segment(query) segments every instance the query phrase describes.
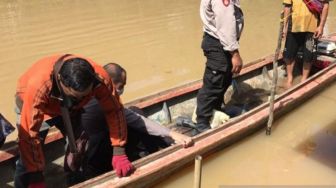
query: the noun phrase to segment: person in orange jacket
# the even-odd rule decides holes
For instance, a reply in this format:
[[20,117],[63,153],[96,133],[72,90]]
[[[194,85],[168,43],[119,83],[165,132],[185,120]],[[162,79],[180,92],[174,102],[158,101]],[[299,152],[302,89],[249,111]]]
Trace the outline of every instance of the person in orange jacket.
[[[44,181],[43,172],[45,165],[45,161],[42,149],[43,139],[40,132],[45,126],[41,125],[53,126],[54,125],[62,131],[67,137],[70,133],[65,131],[63,120],[66,121],[61,109],[68,109],[71,119],[75,116],[90,99],[94,97],[98,100],[104,112],[108,124],[110,137],[113,148],[112,164],[115,170],[122,172],[120,176],[127,176],[135,169],[126,156],[124,147],[127,137],[127,131],[123,107],[118,98],[112,95],[113,86],[109,77],[102,67],[89,59],[78,56],[66,54],[67,55],[57,55],[44,58],[38,61],[21,76],[18,82],[16,96],[17,113],[20,115],[17,123],[18,131],[20,157],[17,162],[14,180],[15,187],[46,187]],[[73,130],[77,126],[73,123]],[[78,137],[75,132],[75,137]]]

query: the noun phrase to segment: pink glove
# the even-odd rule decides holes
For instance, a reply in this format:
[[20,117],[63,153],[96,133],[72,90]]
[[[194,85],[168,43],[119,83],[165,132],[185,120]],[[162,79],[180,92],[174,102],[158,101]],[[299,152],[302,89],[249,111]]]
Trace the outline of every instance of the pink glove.
[[134,168],[130,161],[128,159],[126,155],[124,154],[122,155],[117,155],[113,156],[112,161],[112,165],[114,169],[115,170],[118,177],[122,177],[130,175],[133,172]]
[[46,186],[44,182],[33,182],[35,183],[30,183],[28,187],[29,188],[46,188]]

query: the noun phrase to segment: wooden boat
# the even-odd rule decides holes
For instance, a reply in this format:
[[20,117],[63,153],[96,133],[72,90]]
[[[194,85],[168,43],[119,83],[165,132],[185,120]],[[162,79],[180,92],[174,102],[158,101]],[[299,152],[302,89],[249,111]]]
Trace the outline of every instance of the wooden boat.
[[[219,127],[202,133],[194,137],[195,143],[193,147],[183,149],[181,145],[174,145],[136,161],[133,163],[137,169],[130,177],[124,178],[117,178],[113,171],[91,179],[76,185],[73,187],[146,187],[155,184],[156,182],[191,162],[196,155],[206,155],[213,151],[231,144],[265,126],[268,118],[269,110],[268,96],[271,83],[272,67],[273,56],[269,56],[247,64],[246,64],[239,75],[234,78],[237,83],[236,88],[230,87],[224,96],[229,108],[230,106],[247,107],[242,115],[234,117]],[[175,125],[174,120],[179,116],[184,116],[191,117],[195,107],[197,90],[201,87],[202,82],[199,80],[142,98],[132,101],[124,106],[136,106],[142,109],[148,117],[181,132],[188,134],[192,128],[180,127]],[[317,72],[304,82],[299,84],[288,90],[279,87],[274,106],[274,113],[276,118],[287,112],[327,86],[335,80],[336,76],[336,59],[334,54],[327,56],[319,54],[318,60],[332,62],[329,66]],[[1,169],[11,169],[9,174],[13,173],[13,160],[17,153],[17,146],[11,146],[0,152],[0,161]],[[62,141],[56,141],[63,137],[58,131],[52,131],[47,138],[46,143],[51,145],[50,154],[45,154],[53,156],[56,153],[55,146],[62,147]],[[280,57],[278,70],[280,82],[285,79],[285,71],[282,67],[283,62]],[[61,165],[62,154],[57,154],[56,158]],[[0,181],[6,184],[9,182],[8,178],[4,181]],[[46,173],[54,174],[47,169]],[[332,42],[336,41],[329,38]]]

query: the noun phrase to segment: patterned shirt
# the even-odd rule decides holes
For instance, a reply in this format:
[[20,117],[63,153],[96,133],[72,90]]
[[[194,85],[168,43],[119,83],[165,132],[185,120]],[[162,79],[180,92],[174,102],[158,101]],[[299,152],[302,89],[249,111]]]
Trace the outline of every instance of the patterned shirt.
[[291,32],[315,32],[316,29],[318,25],[318,20],[317,16],[310,12],[303,0],[285,0],[282,2],[286,5],[290,5],[291,7],[291,24],[292,24],[291,28]]

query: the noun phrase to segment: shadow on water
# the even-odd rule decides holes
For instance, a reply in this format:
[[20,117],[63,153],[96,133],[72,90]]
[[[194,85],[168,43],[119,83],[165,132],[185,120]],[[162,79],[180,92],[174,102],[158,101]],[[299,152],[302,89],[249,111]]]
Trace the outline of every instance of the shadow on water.
[[334,170],[336,170],[336,157],[335,159],[336,153],[336,120],[332,122],[323,129],[318,132],[308,136],[308,138],[298,145],[295,149],[299,152],[304,154],[308,157],[321,163],[333,169]]
[[[65,141],[62,139],[57,141],[56,141],[49,144],[44,147],[46,163],[46,168],[44,172],[46,183],[48,187],[55,187],[59,188],[66,187],[65,174],[63,170],[63,165],[64,145]],[[13,181],[14,177],[15,169],[15,162],[17,158],[10,160],[0,164],[0,187],[3,188],[10,187],[14,187]]]

